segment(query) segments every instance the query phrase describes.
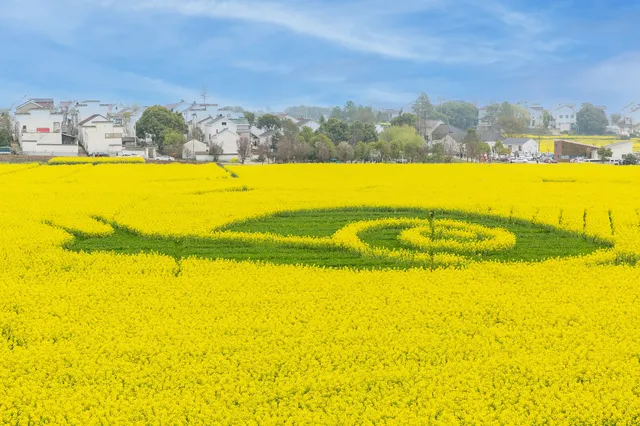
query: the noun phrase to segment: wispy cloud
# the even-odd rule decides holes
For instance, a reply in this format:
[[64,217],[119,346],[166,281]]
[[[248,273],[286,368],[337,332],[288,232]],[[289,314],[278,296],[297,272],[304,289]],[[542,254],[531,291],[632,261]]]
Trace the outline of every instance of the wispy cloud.
[[640,51],[631,51],[620,55],[612,57],[598,63],[582,72],[574,82],[573,86],[576,90],[580,90],[591,94],[600,95],[604,94],[615,95],[623,99],[638,101],[640,98],[640,66]]

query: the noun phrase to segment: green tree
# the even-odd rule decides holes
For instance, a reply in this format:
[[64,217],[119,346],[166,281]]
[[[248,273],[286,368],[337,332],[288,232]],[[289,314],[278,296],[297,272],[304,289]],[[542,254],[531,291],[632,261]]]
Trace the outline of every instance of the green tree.
[[601,161],[601,162],[605,162],[609,160],[613,155],[612,149],[608,148],[602,147],[597,150],[597,153]]
[[304,126],[297,136],[298,140],[303,141],[311,146],[314,136],[315,138],[315,134],[311,128]]
[[354,157],[354,149],[349,143],[345,142],[341,142],[336,148],[336,156],[339,161],[344,162],[348,162],[353,161]]
[[248,121],[250,126],[254,126],[254,125],[256,121],[256,117],[254,113],[250,112],[244,112],[245,119]]
[[496,123],[499,129],[508,137],[514,137],[521,134],[526,133],[530,122],[530,115],[527,110],[519,105],[504,102],[499,109]]
[[509,154],[509,149],[504,146],[502,142],[503,141],[497,141],[494,146],[492,150],[494,154],[499,155],[505,155]]
[[343,121],[333,117],[330,117],[320,128],[318,132],[325,135],[335,144],[339,143],[343,141],[347,141],[351,139],[349,129],[349,125]]
[[162,153],[165,142],[164,136],[168,134],[175,133],[179,135],[183,135],[187,133],[187,127],[182,114],[172,112],[164,106],[152,106],[144,111],[141,117],[136,124],[136,133],[139,138],[146,138],[147,135],[151,135],[152,140],[159,148]]
[[625,165],[637,165],[638,163],[638,157],[634,154],[627,154],[622,156],[622,164]]
[[422,92],[413,104],[412,107],[412,111],[417,118],[421,120],[426,120],[430,118],[433,111],[433,107],[427,94]]
[[336,148],[333,142],[327,136],[323,134],[319,134],[314,138],[313,142],[315,150],[316,159],[322,162],[326,162],[330,160],[336,156]]
[[342,117],[345,121],[350,122],[355,121],[356,116],[358,109],[353,101],[349,100],[350,101],[347,101],[342,111]]
[[552,122],[552,117],[551,113],[547,110],[544,110],[543,113],[543,126],[544,130],[548,130],[550,125],[551,120]]
[[256,126],[260,129],[267,131],[280,129],[282,125],[281,119],[273,114],[264,114],[258,118],[256,122]]
[[161,137],[162,143],[159,147],[161,153],[165,155],[169,155],[178,158],[182,156],[183,148],[186,141],[184,134],[178,132],[172,129],[166,129],[163,133]]
[[330,118],[341,119],[342,119],[343,115],[342,111],[340,107],[337,106],[333,108],[331,113]]
[[371,145],[366,143],[362,141],[358,141],[354,148],[354,159],[357,161],[369,161],[371,158]]
[[576,118],[577,120],[578,131],[582,134],[591,135],[604,135],[608,124],[605,112],[589,103],[585,103],[577,114]]
[[441,143],[434,143],[430,150],[431,158],[436,162],[449,162],[451,161],[451,157],[447,157],[445,148],[443,144]]
[[0,147],[10,147],[12,142],[12,137],[11,133],[8,129],[4,128],[0,128]]
[[480,140],[477,133],[474,129],[468,129],[463,141],[465,147],[465,151],[467,159],[471,158],[476,160],[480,153]]
[[611,125],[616,125],[620,122],[621,118],[622,118],[620,113],[615,113],[611,114]]
[[[419,135],[414,127],[408,126],[393,126],[386,129],[380,136],[380,142],[384,143],[378,146],[385,148],[385,154],[389,155],[391,159],[407,158],[411,160],[415,157],[422,147],[426,145],[425,140]],[[407,155],[407,151],[411,152],[411,156]]]
[[415,114],[407,113],[403,113],[391,120],[390,124],[397,127],[406,126],[416,127],[418,124],[418,118]]
[[447,123],[462,129],[466,129],[476,127],[478,123],[478,110],[475,105],[468,102],[450,101],[442,104],[436,107],[436,111],[442,114],[443,120]]

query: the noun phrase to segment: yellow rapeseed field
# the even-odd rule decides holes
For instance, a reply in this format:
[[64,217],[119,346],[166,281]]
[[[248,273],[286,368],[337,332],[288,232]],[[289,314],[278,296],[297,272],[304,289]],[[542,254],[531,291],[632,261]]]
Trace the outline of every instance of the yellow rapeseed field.
[[46,165],[0,165],[0,422],[4,424],[374,424],[640,424],[640,168],[585,164],[544,165],[472,164],[430,165],[314,165],[250,166],[115,164]]
[[[561,139],[574,140],[582,143],[600,147],[612,144],[621,141],[621,137],[611,136],[598,136],[576,135],[562,135],[558,136],[546,135],[541,136],[537,135],[525,135],[522,137],[529,137],[539,142],[540,146],[540,152],[547,153],[554,153],[554,141],[557,139]],[[634,138],[630,140],[633,142],[633,148],[634,152],[640,152],[640,139]]]

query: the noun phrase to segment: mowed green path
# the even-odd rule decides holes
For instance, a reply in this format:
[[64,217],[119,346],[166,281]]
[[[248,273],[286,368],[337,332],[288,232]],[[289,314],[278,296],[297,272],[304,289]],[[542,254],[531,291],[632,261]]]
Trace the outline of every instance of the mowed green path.
[[[470,215],[454,211],[430,211],[417,209],[370,208],[311,210],[278,213],[274,215],[250,219],[225,226],[219,230],[238,232],[265,232],[294,236],[330,237],[341,228],[355,221],[391,218],[418,218],[427,219],[432,215],[437,219],[454,219],[485,226],[503,228],[515,234],[518,241],[513,249],[488,255],[470,257],[474,260],[488,260],[505,262],[526,261],[540,261],[550,258],[585,255],[599,249],[608,247],[605,243],[586,238],[578,234],[524,222],[509,221],[503,218],[481,215]],[[283,243],[233,241],[202,238],[151,237],[138,234],[114,224],[115,233],[106,237],[95,237],[74,233],[75,239],[65,247],[70,250],[90,252],[97,251],[107,251],[125,254],[149,253],[156,252],[180,259],[192,256],[211,259],[226,259],[260,261],[281,264],[299,264],[332,267],[347,267],[367,269],[392,268],[404,269],[419,266],[430,266],[382,258],[370,258],[341,248],[303,247]],[[378,247],[414,249],[399,241],[397,237],[402,228],[364,231],[359,237],[367,243]]]

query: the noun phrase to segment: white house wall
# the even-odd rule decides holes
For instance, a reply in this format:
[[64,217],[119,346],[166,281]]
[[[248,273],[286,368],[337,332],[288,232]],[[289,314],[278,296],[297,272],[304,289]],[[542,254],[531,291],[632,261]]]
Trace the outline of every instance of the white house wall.
[[620,145],[622,146],[614,147],[610,148],[612,152],[612,156],[611,159],[614,160],[622,160],[623,155],[632,154],[633,152],[633,146],[630,142],[630,144]]
[[122,143],[123,127],[114,125],[113,123],[95,123],[91,126],[84,126],[82,129],[84,147],[89,155],[97,153],[104,153],[113,156],[122,151]]

